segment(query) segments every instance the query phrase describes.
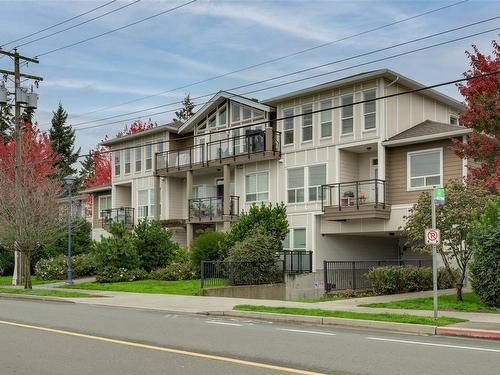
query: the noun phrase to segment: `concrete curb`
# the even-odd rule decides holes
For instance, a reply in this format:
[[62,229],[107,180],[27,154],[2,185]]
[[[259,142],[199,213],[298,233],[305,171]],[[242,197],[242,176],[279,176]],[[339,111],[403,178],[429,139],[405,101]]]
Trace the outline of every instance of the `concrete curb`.
[[433,326],[417,324],[399,323],[376,321],[341,318],[321,317],[295,315],[285,314],[252,312],[232,311],[214,311],[206,313],[208,315],[258,319],[275,321],[279,322],[296,323],[304,323],[308,324],[327,325],[361,328],[418,334],[425,335],[435,335],[437,326]]
[[38,296],[32,295],[12,294],[6,293],[0,293],[0,299],[4,299],[25,300],[29,300],[44,301],[49,302],[70,303],[74,303],[76,302],[60,297]]
[[447,335],[467,337],[476,338],[491,339],[496,340],[500,340],[500,331],[489,330],[485,330],[453,327],[439,327],[435,330],[437,335]]

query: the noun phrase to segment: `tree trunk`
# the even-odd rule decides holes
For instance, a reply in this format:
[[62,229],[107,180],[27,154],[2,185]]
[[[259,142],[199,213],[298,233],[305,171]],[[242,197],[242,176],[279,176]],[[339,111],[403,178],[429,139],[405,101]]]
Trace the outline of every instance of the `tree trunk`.
[[29,255],[26,255],[22,258],[24,258],[24,289],[32,289],[31,270],[31,260]]
[[457,283],[456,289],[456,293],[457,301],[461,302],[463,301],[463,297],[462,292],[463,284],[461,283]]

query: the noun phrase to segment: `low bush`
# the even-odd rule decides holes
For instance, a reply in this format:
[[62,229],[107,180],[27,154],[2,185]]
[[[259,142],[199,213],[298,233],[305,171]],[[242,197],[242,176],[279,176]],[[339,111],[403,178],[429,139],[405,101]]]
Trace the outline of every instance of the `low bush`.
[[456,284],[455,280],[457,280],[460,274],[460,272],[456,269],[451,269],[451,275],[450,272],[445,268],[447,267],[442,267],[438,269],[438,289],[447,289],[456,288]]
[[193,269],[199,274],[200,270],[201,261],[213,261],[222,260],[226,253],[224,245],[225,238],[225,234],[221,232],[215,232],[211,231],[203,234],[196,238],[191,247],[191,260]]
[[99,269],[99,270],[96,276],[96,281],[102,283],[120,282],[142,280],[146,279],[150,276],[147,272],[141,269],[132,269],[120,268],[109,266]]
[[140,268],[140,259],[131,237],[128,234],[121,237],[115,236],[101,239],[101,241],[94,244],[94,252],[97,263],[97,269],[99,273],[106,268],[134,270]]
[[190,280],[195,278],[196,276],[192,269],[190,262],[173,262],[166,267],[154,270],[150,274],[150,278],[157,280],[175,281],[180,280]]
[[[35,266],[35,275],[42,280],[61,280],[66,278],[67,274],[67,256],[60,255],[55,257],[47,259],[42,259],[37,262]],[[80,254],[72,257],[72,269],[74,278],[89,276],[96,274],[96,261],[93,254]]]

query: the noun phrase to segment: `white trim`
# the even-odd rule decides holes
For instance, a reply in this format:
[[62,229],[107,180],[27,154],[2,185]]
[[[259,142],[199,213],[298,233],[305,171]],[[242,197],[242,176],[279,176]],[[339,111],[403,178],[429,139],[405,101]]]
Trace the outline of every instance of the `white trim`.
[[369,103],[363,103],[361,114],[362,120],[361,118],[362,128],[362,133],[370,132],[372,131],[376,131],[378,127],[378,116],[379,112],[378,103],[377,97],[378,99],[378,92],[377,88],[372,88],[361,91],[362,101],[366,100],[365,99],[365,93],[369,92],[370,91],[375,91],[375,97],[374,101],[375,105],[375,112],[371,112],[367,114],[375,114],[375,127],[367,129],[365,123],[365,119],[366,115],[365,110],[365,105]]
[[113,205],[112,199],[112,195],[110,194],[107,195],[103,195],[98,197],[98,219],[102,219],[101,212],[102,211],[101,206],[101,199],[104,198],[110,198],[111,200],[110,204],[112,206],[107,209],[111,209]]
[[[351,105],[352,111],[352,115],[348,117],[343,117],[343,111],[348,107],[341,107],[340,110],[340,133],[341,137],[351,135],[354,133],[355,127],[355,121],[354,104]],[[346,119],[352,119],[352,131],[344,134],[343,121]],[[355,96],[356,92],[352,92],[354,93],[341,95],[340,98],[340,105],[344,105],[343,102],[343,98],[348,97],[348,96],[352,97],[352,103],[356,102],[355,101]]]
[[392,140],[388,140],[381,142],[385,146],[401,146],[409,144],[420,143],[426,141],[433,140],[437,140],[467,134],[472,132],[472,129],[463,128],[465,129],[455,130],[447,132],[440,133],[436,133],[428,135],[421,136],[402,139]]
[[[270,200],[270,191],[271,175],[270,170],[265,170],[261,171],[258,171],[249,173],[245,173],[244,186],[244,190],[245,204],[251,204],[259,202],[269,202]],[[267,200],[257,200],[248,201],[247,198],[248,192],[247,194],[246,187],[246,177],[249,176],[253,175],[257,175],[259,174],[267,174],[268,178],[267,194],[268,196]],[[263,193],[256,190],[256,192],[254,193],[249,193],[252,194],[256,194],[257,195]]]
[[[407,152],[407,191],[414,191],[429,190],[435,187],[443,187],[443,147],[438,147],[440,148],[435,148],[415,151]],[[411,179],[410,175],[411,173],[410,162],[411,156],[421,154],[432,153],[435,152],[439,152],[440,158],[440,182],[438,185],[428,186],[415,187],[411,187]],[[425,175],[420,177],[426,177]]]

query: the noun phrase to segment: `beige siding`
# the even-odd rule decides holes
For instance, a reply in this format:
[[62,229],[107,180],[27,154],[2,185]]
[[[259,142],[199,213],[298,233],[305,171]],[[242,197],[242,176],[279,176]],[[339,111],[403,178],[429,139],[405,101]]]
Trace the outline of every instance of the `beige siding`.
[[394,148],[388,148],[388,167],[386,177],[388,190],[387,193],[388,201],[391,205],[400,204],[409,204],[416,203],[418,197],[422,191],[407,191],[407,153],[409,152],[435,148],[443,148],[443,182],[445,183],[450,179],[462,177],[462,160],[453,153],[450,149],[451,141],[447,140],[430,142],[412,145],[408,145]]
[[93,194],[92,209],[92,222],[93,228],[102,228],[102,222],[99,216],[100,209],[99,204],[99,197],[110,195],[112,195],[111,194],[110,190],[109,192],[103,192],[95,193]]
[[358,180],[358,154],[351,152],[341,150],[339,151],[340,165],[340,182],[350,182]]

